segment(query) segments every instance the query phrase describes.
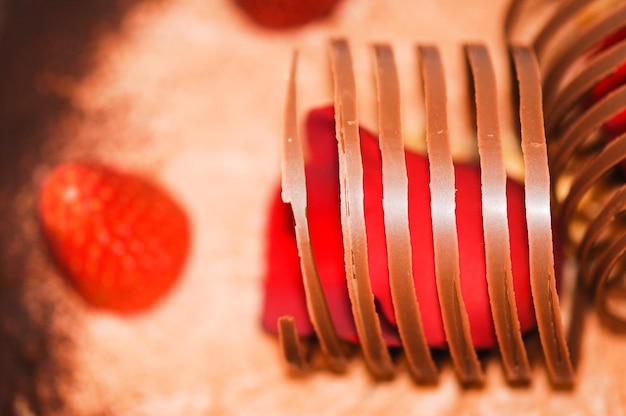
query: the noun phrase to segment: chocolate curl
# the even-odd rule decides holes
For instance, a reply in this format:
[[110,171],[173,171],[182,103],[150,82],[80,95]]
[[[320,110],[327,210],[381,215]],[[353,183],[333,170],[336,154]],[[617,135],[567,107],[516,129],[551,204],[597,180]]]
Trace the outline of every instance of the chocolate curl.
[[546,125],[546,129],[549,134],[557,137],[562,129],[562,125],[567,118],[573,118],[571,113],[575,111],[577,105],[584,105],[584,101],[588,96],[594,87],[601,81],[614,73],[621,64],[623,64],[626,58],[626,42],[621,42],[601,53],[592,59],[582,68],[578,74],[563,86],[562,90],[558,92],[557,99],[551,103],[545,103]]
[[307,367],[306,353],[299,339],[295,323],[294,318],[290,316],[284,316],[279,318],[278,323],[278,328],[279,342],[284,357],[291,369],[300,372],[304,371]]
[[598,134],[604,124],[624,109],[626,101],[626,86],[622,86],[609,94],[586,111],[578,116],[576,120],[569,125],[562,135],[551,143],[550,154],[550,167],[552,172],[557,176],[561,175],[564,171],[567,163],[577,152],[587,140]]
[[514,382],[530,382],[530,367],[525,347],[523,343],[513,286],[506,188],[506,174],[501,139],[499,119],[496,81],[492,62],[487,49],[484,45],[467,45],[464,50],[470,67],[474,86],[477,122],[477,133],[481,172],[482,213],[485,245],[486,269],[490,302],[495,329],[507,380]]
[[[623,311],[620,313],[617,305],[620,301],[623,308],[626,297],[626,288],[624,275],[621,272],[617,277],[610,279],[611,274],[620,260],[622,260],[626,249],[626,235],[622,234],[620,238],[616,239],[604,252],[598,260],[598,264],[596,271],[597,287],[595,297],[595,306],[600,317],[605,325],[610,329],[621,332],[626,332],[626,317]],[[616,307],[611,306],[615,304]]]
[[408,180],[402,135],[400,89],[396,65],[391,47],[385,44],[373,46],[379,113],[379,145],[382,157],[383,203],[385,230],[388,258],[390,286],[398,328],[410,370],[417,381],[424,382],[435,382],[439,376],[431,355],[424,332],[418,303],[415,294],[413,275],[411,242],[409,230],[408,209]]
[[[569,223],[573,216],[578,206],[587,192],[595,185],[602,180],[604,176],[613,171],[618,165],[624,161],[624,156],[626,153],[626,136],[622,136],[610,143],[598,154],[589,158],[578,171],[575,175],[568,193],[565,199],[560,205],[560,219],[565,223]],[[580,264],[586,268],[586,264]]]
[[606,234],[606,230],[610,230],[612,225],[616,218],[626,212],[626,185],[622,185],[607,202],[604,207],[596,217],[591,221],[579,246],[578,251],[578,256],[581,267],[581,276],[584,283],[590,287],[594,286],[595,273],[592,267],[595,253],[592,249],[596,246],[604,245],[602,238],[603,234]]
[[453,162],[450,150],[447,119],[447,95],[442,62],[437,47],[419,46],[419,51],[425,99],[427,135],[427,148],[429,160],[431,201],[436,281],[445,332],[452,359],[459,377],[463,383],[482,383],[484,379],[483,372],[471,339],[468,316],[461,293],[458,240],[456,221],[455,183]]
[[[298,125],[296,105],[296,87],[295,83],[297,66],[297,53],[294,53],[289,76],[287,96],[284,118],[282,149],[282,198],[285,203],[289,203],[293,212],[295,223],[295,232],[303,279],[309,317],[314,328],[322,350],[329,359],[331,367],[337,371],[345,370],[346,360],[342,344],[337,335],[319,277],[312,249],[307,214],[307,194],[305,174],[305,165],[301,141],[298,132]],[[301,349],[290,344],[289,348],[283,346],[284,351],[293,351]],[[296,342],[298,336],[286,338],[292,342]]]
[[550,51],[550,58],[551,66],[546,70],[543,84],[544,88],[545,102],[550,103],[556,100],[556,94],[567,73],[581,56],[592,47],[624,27],[626,23],[626,6],[625,6],[606,14],[586,27],[579,29],[580,33],[555,49]]
[[590,3],[589,0],[565,0],[567,1],[562,1],[560,5],[552,15],[548,21],[544,24],[536,36],[532,46],[539,61],[540,65],[542,65],[546,54],[547,48],[554,38],[562,28],[572,17],[576,15]]
[[574,381],[574,371],[562,324],[556,288],[550,206],[550,177],[547,160],[547,150],[542,111],[542,95],[539,70],[534,53],[530,49],[523,47],[511,47],[511,53],[519,87],[521,136],[525,170],[526,214],[528,228],[531,287],[539,332],[548,371],[552,383],[556,385],[571,386]]
[[[594,290],[596,309],[603,324],[614,330],[626,332],[626,315],[613,308],[618,301],[623,303],[626,298],[626,292],[624,288],[623,233],[618,217],[624,213],[626,205],[626,186],[612,174],[618,167],[623,170],[626,153],[624,137],[618,137],[609,142],[603,131],[607,122],[626,109],[626,86],[618,87],[590,107],[585,101],[599,82],[616,72],[626,61],[626,40],[621,40],[592,56],[588,56],[590,48],[600,43],[626,26],[626,7],[612,9],[605,4],[598,17],[581,29],[570,23],[581,20],[583,11],[572,12],[567,19],[560,19],[555,31],[565,31],[565,27],[570,27],[569,42],[560,50],[546,49],[546,55],[554,62],[565,59],[553,76],[556,81],[551,99],[545,103],[549,111],[547,123],[549,129],[551,162],[555,194],[564,195],[557,203],[562,216],[560,221],[577,253],[582,281],[586,287]],[[577,65],[577,73],[564,84],[561,79],[573,65]],[[591,211],[588,204],[582,204],[583,200],[604,205],[598,213]],[[571,235],[573,231],[583,235],[582,240],[578,241]],[[571,225],[574,218],[584,220]],[[589,2],[590,7],[600,2]],[[576,164],[569,162],[576,159]]]
[[346,40],[335,40],[331,42],[330,53],[335,91],[335,112],[339,159],[341,203],[341,217],[343,236],[347,284],[357,331],[367,365],[372,374],[380,378],[392,378],[394,371],[394,366],[382,335],[380,323],[376,310],[369,275],[367,245],[363,200],[363,170],[357,114],[356,91],[352,59]]

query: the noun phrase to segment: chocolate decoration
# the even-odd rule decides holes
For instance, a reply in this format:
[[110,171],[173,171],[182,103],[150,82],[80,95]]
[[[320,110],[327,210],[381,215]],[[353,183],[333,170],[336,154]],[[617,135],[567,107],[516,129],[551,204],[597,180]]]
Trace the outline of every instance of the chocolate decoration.
[[367,257],[367,243],[363,202],[363,170],[360,146],[360,139],[357,116],[356,91],[352,60],[346,40],[336,40],[331,42],[330,53],[335,91],[335,108],[336,132],[338,144],[341,205],[341,220],[343,233],[346,276],[356,326],[366,362],[370,371],[379,378],[389,378],[393,376],[394,369],[389,352],[384,341],[371,287]]
[[[487,278],[490,304],[506,377],[511,382],[529,382],[531,371],[521,332],[513,286],[504,158],[502,148],[495,73],[486,46],[467,45],[465,51],[475,96],[478,147],[481,167],[481,187]],[[446,338],[455,370],[462,384],[482,384],[484,375],[473,344],[461,289],[456,214],[456,186],[448,132],[447,95],[443,66],[437,47],[418,46],[426,114],[427,152],[429,160],[432,226],[436,283]],[[408,214],[408,180],[402,133],[400,86],[392,49],[388,44],[373,46],[373,58],[379,105],[379,145],[382,157],[383,207],[391,292],[394,310],[408,367],[417,382],[433,382],[439,377],[424,335],[413,276]],[[550,379],[556,385],[572,385],[574,374],[562,323],[556,288],[552,241],[551,186],[541,103],[541,87],[538,65],[531,50],[518,47],[511,51],[518,80],[521,134],[526,172],[526,214],[528,229],[531,281],[534,306]],[[347,282],[353,315],[365,361],[371,373],[378,378],[391,378],[395,368],[383,337],[369,278],[363,202],[363,169],[356,106],[356,87],[349,47],[345,40],[331,41],[330,54],[335,90],[335,112],[339,159],[341,214]],[[335,369],[344,369],[346,359],[331,319],[315,266],[306,217],[306,187],[302,149],[297,130],[294,56],[288,88],[283,141],[283,199],[292,206],[309,313],[322,349]],[[307,367],[305,349],[298,339],[294,319],[284,316],[279,323],[280,342],[286,359],[292,368],[301,370]]]
[[585,234],[578,248],[577,252],[579,261],[581,265],[585,265],[587,267],[581,267],[581,278],[583,283],[589,287],[595,286],[594,271],[592,266],[595,254],[593,251],[594,246],[599,245],[604,245],[601,239],[602,235],[606,230],[610,230],[612,223],[618,216],[626,211],[626,185],[621,187],[605,205],[603,210],[590,222]]
[[375,69],[379,106],[379,145],[382,157],[383,203],[385,230],[388,258],[390,286],[398,328],[411,373],[419,382],[434,382],[438,376],[437,369],[434,363],[425,337],[418,303],[415,294],[413,275],[411,240],[409,230],[408,199],[408,180],[402,133],[401,118],[400,86],[392,48],[388,45],[375,45],[373,49],[375,61]]
[[584,105],[584,99],[588,96],[595,85],[612,74],[620,64],[624,62],[624,56],[626,56],[626,43],[622,43],[608,49],[605,53],[599,54],[596,58],[589,61],[588,65],[562,88],[558,95],[558,101],[545,104],[546,124],[546,130],[550,132],[556,133],[561,129],[561,124],[569,113],[574,112],[577,105]]
[[545,56],[550,59],[551,67],[547,69],[543,80],[544,92],[546,98],[546,102],[551,102],[555,99],[553,96],[566,74],[576,62],[580,58],[591,48],[617,31],[625,26],[626,18],[626,5],[603,16],[599,19],[595,20],[589,25],[577,31],[578,36],[567,40],[569,42],[564,42],[554,51]]
[[493,66],[487,48],[482,45],[467,45],[465,52],[471,71],[475,94],[478,148],[480,157],[482,197],[482,211],[485,247],[486,267],[490,303],[498,342],[507,379],[516,382],[528,382],[530,378],[530,366],[522,338],[513,286],[506,189],[506,175],[500,129],[496,81]]
[[[331,366],[338,371],[342,371],[345,367],[346,361],[341,342],[338,337],[331,317],[313,256],[307,216],[307,195],[303,152],[298,130],[295,77],[297,65],[297,54],[294,52],[289,78],[283,130],[282,185],[282,198],[285,203],[289,203],[293,212],[295,223],[295,231],[302,272],[309,315],[322,349],[330,361]],[[287,352],[299,349],[292,345],[284,348]],[[288,337],[289,342],[295,342],[298,337]]]
[[448,134],[447,105],[447,95],[443,67],[439,53],[435,47],[421,46],[419,50],[425,99],[427,138],[427,148],[429,160],[432,222],[434,247],[436,281],[445,332],[451,356],[460,379],[465,383],[482,383],[484,376],[473,345],[469,327],[469,322],[460,287],[460,277],[455,195],[456,191],[453,164]]
[[[626,187],[623,176],[626,147],[626,133],[609,141],[603,127],[626,108],[626,86],[619,87],[591,103],[593,89],[626,63],[626,39],[598,48],[599,44],[626,26],[626,8],[598,8],[595,2],[571,0],[556,7],[556,12],[538,32],[530,47],[514,46],[510,50],[519,98],[519,117],[525,173],[526,208],[533,303],[548,374],[553,385],[571,386],[575,379],[573,362],[578,352],[575,344],[567,345],[576,336],[580,314],[580,289],[574,292],[568,330],[564,328],[556,286],[552,223],[552,208],[565,232],[566,244],[579,260],[580,286],[594,291],[597,314],[608,328],[626,332],[626,317],[615,304],[626,300],[626,244],[622,219],[626,212]],[[481,189],[487,280],[493,320],[506,377],[511,382],[528,382],[531,372],[518,321],[512,281],[505,172],[498,112],[499,107],[494,70],[487,49],[479,44],[464,47],[475,100],[478,146],[481,169]],[[436,380],[437,371],[425,339],[412,273],[411,238],[408,229],[408,182],[403,147],[399,80],[391,46],[381,43],[373,47],[379,106],[379,142],[383,163],[383,209],[393,307],[409,369],[418,383]],[[442,63],[436,47],[419,46],[427,125],[427,149],[429,161],[436,280],[447,344],[461,383],[481,383],[485,377],[470,337],[468,318],[460,288],[454,172],[448,135],[446,89]],[[368,274],[366,237],[363,209],[363,174],[356,109],[356,89],[350,52],[345,40],[331,42],[331,58],[335,88],[336,125],[339,155],[342,222],[348,288],[361,345],[367,366],[376,377],[387,378],[393,376],[394,366],[382,336]],[[315,269],[306,222],[306,196],[302,150],[296,131],[294,72],[292,68],[285,127],[284,198],[292,204],[297,227],[303,227],[298,242],[311,318],[324,353],[342,369],[346,359],[331,321]],[[281,344],[288,361],[294,368],[305,368],[306,351],[296,336],[294,320],[280,319]],[[524,1],[515,1],[506,18],[507,37],[522,12]],[[544,129],[543,105],[547,114]]]
[[570,160],[586,140],[590,139],[593,135],[598,133],[604,124],[624,109],[624,104],[626,101],[626,85],[616,90],[594,105],[590,107],[587,111],[579,115],[577,119],[567,128],[561,136],[554,140],[550,149],[550,166],[553,173],[558,176],[562,173],[565,168],[566,163]]
[[573,366],[570,359],[560,314],[555,278],[551,210],[551,185],[547,162],[547,147],[544,129],[542,103],[541,80],[535,56],[530,49],[522,47],[512,47],[511,52],[519,88],[521,136],[525,170],[526,213],[528,232],[531,281],[531,288],[539,332],[548,371],[552,382],[558,385],[572,385],[574,377]]
[[286,361],[294,370],[301,371],[305,370],[307,366],[304,349],[298,337],[295,322],[292,316],[279,317],[278,326],[279,342]]
[[[626,40],[622,39],[601,49],[602,42],[626,27],[626,8],[594,1],[581,2],[576,0],[562,4],[532,43],[538,52],[542,67],[550,67],[543,83],[547,94],[545,98],[547,135],[555,206],[559,213],[558,219],[573,253],[577,258],[581,284],[594,294],[597,314],[607,328],[626,333],[626,315],[610,305],[625,302],[624,277],[626,265],[623,261],[625,242],[620,218],[626,209],[626,186],[623,178],[626,143],[624,136],[607,138],[604,127],[609,120],[626,110],[626,86],[618,87],[596,102],[591,102],[591,92],[598,83],[615,73],[626,61]],[[557,34],[559,39],[568,39],[559,46],[555,46]]]
[[[532,46],[540,62],[543,61],[544,55],[548,47],[565,23],[587,6],[590,4],[589,0],[568,0],[561,2],[561,3],[548,21],[543,25],[541,30],[536,36]],[[517,1],[520,3],[523,1]]]

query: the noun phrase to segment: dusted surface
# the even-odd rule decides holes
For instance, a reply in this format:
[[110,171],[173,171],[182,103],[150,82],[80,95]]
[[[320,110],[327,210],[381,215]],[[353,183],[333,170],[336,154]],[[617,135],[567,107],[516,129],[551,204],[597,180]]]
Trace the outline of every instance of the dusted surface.
[[[447,358],[437,361],[443,372],[439,385],[426,388],[413,384],[404,368],[392,382],[374,382],[367,374],[361,357],[356,357],[342,377],[320,371],[296,380],[286,374],[275,339],[261,332],[259,317],[265,245],[264,236],[267,208],[273,191],[279,182],[282,111],[292,48],[299,47],[301,56],[298,91],[301,121],[307,108],[332,101],[328,67],[327,38],[345,35],[353,42],[362,124],[375,129],[376,111],[368,45],[375,40],[390,41],[396,51],[401,80],[407,139],[419,147],[423,119],[418,98],[414,46],[417,41],[441,45],[448,83],[451,136],[456,155],[471,157],[476,145],[468,139],[470,118],[461,80],[466,71],[460,48],[461,40],[485,41],[497,55],[498,83],[506,82],[499,23],[504,13],[504,2],[416,1],[346,0],[333,17],[292,32],[269,32],[253,27],[229,0],[163,0],[130,8],[118,26],[94,37],[90,66],[78,75],[52,69],[34,77],[40,88],[62,97],[69,108],[48,123],[39,161],[27,172],[23,203],[27,205],[44,172],[60,160],[89,157],[146,174],[166,185],[188,211],[194,232],[191,256],[181,282],[166,300],[153,310],[133,319],[119,318],[86,308],[68,288],[58,287],[60,302],[68,302],[71,318],[70,333],[75,345],[71,362],[75,380],[64,394],[80,414],[141,415],[268,414],[376,414],[397,412],[404,414],[620,414],[626,410],[626,391],[622,385],[626,340],[600,329],[592,313],[587,314],[578,384],[574,391],[553,391],[548,383],[537,338],[527,341],[535,379],[529,388],[512,388],[505,384],[497,355],[480,356],[486,365],[487,383],[483,389],[461,390]],[[23,230],[33,250],[41,252],[33,226]],[[56,271],[48,271],[41,276],[54,281]],[[40,254],[41,268],[50,268]]]

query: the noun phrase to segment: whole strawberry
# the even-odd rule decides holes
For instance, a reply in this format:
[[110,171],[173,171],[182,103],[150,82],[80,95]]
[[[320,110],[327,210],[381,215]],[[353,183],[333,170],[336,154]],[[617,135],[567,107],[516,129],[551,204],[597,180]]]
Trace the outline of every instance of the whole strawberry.
[[258,24],[267,28],[280,29],[290,28],[300,26],[312,21],[329,15],[335,7],[339,0],[235,0],[239,7],[254,21]]
[[156,185],[132,175],[120,172],[100,164],[84,163],[69,163],[58,167],[50,173],[43,183],[38,203],[38,212],[42,230],[54,258],[73,287],[91,305],[124,314],[139,312],[154,304],[165,295],[177,280],[185,261],[190,246],[190,226],[186,214],[171,197]]

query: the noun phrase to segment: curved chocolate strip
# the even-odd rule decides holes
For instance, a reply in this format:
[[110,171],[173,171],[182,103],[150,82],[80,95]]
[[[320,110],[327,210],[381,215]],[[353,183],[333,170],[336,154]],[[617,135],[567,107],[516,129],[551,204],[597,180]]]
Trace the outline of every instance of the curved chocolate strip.
[[482,383],[484,378],[482,369],[472,342],[467,314],[461,292],[458,240],[456,221],[455,184],[454,169],[448,134],[447,115],[447,96],[443,67],[438,50],[434,47],[420,46],[419,50],[425,98],[427,134],[427,146],[429,161],[432,218],[436,280],[444,327],[449,349],[459,377],[463,383]]
[[545,23],[540,31],[536,36],[532,46],[540,62],[544,59],[546,48],[561,28],[574,16],[582,9],[590,4],[589,0],[570,0],[568,1],[563,1],[549,20]]
[[570,159],[584,142],[592,135],[600,130],[603,124],[624,109],[626,101],[626,85],[615,90],[592,106],[589,110],[579,116],[551,146],[550,151],[550,168],[554,175],[559,176],[563,171]]
[[284,316],[279,318],[278,323],[278,329],[279,341],[284,358],[291,368],[298,371],[302,371],[306,369],[307,365],[304,349],[299,339],[294,319],[292,316]]
[[581,55],[586,52],[592,47],[616,32],[620,29],[626,27],[626,5],[617,10],[613,11],[597,21],[593,24],[585,29],[577,36],[568,43],[553,54],[552,67],[546,71],[543,85],[546,102],[552,102],[555,98],[554,96],[558,90],[563,77]]
[[[610,309],[609,302],[612,296],[619,298],[623,301],[626,296],[623,284],[619,286],[615,290],[611,290],[612,286],[609,279],[611,272],[626,252],[626,235],[622,234],[620,238],[617,238],[609,248],[603,251],[602,255],[598,260],[595,277],[596,281],[596,287],[595,304],[597,312],[603,324],[616,331],[622,332],[626,332],[626,316],[616,314]],[[625,278],[622,273],[617,281],[623,281]]]
[[396,319],[405,354],[412,374],[418,381],[425,382],[437,381],[438,371],[431,356],[424,332],[413,279],[412,254],[408,215],[408,180],[402,133],[401,116],[400,86],[392,48],[388,45],[375,45],[373,49],[375,61],[375,69],[379,106],[379,144],[382,160],[383,203],[385,230],[388,257],[390,285]]
[[341,342],[337,335],[318,274],[311,245],[307,214],[307,196],[304,161],[302,146],[299,136],[296,106],[296,88],[295,84],[297,61],[297,53],[294,53],[289,77],[284,119],[282,150],[282,198],[285,203],[289,203],[292,209],[295,221],[295,232],[309,315],[322,349],[330,359],[330,363],[333,369],[340,371],[345,368],[346,361]]
[[525,2],[525,0],[511,0],[507,8],[504,20],[503,30],[505,39],[511,40],[513,30],[518,22]]
[[598,243],[601,236],[610,226],[617,216],[626,212],[626,185],[623,185],[610,199],[602,210],[587,227],[585,234],[578,248],[577,258],[579,259],[581,276],[584,283],[588,286],[593,286],[594,275],[590,266],[592,262],[592,249]]
[[614,73],[626,60],[626,39],[607,50],[588,62],[578,75],[570,81],[559,92],[555,101],[545,104],[546,124],[546,131],[551,132],[557,130],[564,117],[578,104],[586,97],[597,83]]
[[611,142],[598,154],[589,159],[577,172],[566,197],[559,207],[560,213],[559,218],[564,224],[568,224],[576,209],[586,193],[608,173],[625,160],[626,151],[626,135],[622,135],[621,137]]
[[341,202],[341,217],[344,245],[346,276],[356,326],[366,362],[371,372],[379,378],[392,378],[394,371],[394,366],[382,335],[380,323],[376,310],[369,275],[367,245],[363,201],[363,171],[357,115],[356,90],[352,60],[348,45],[345,40],[336,40],[331,42],[330,54],[335,88],[335,112],[339,159]]
[[525,170],[526,214],[528,228],[531,287],[540,337],[550,378],[553,384],[562,385],[573,385],[574,373],[562,325],[555,279],[552,231],[552,221],[550,209],[550,176],[547,160],[547,149],[543,121],[541,87],[539,69],[534,55],[530,49],[522,47],[512,47],[511,52],[519,88],[521,136]]
[[530,367],[522,337],[513,286],[506,189],[507,181],[501,139],[495,74],[487,48],[483,45],[469,45],[464,48],[470,66],[474,85],[476,107],[478,147],[480,157],[482,200],[482,212],[485,248],[486,268],[489,296],[495,329],[507,378],[511,381],[530,381]]

